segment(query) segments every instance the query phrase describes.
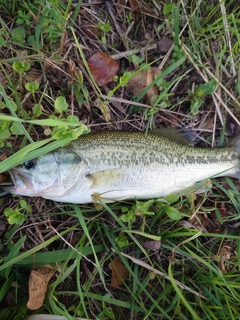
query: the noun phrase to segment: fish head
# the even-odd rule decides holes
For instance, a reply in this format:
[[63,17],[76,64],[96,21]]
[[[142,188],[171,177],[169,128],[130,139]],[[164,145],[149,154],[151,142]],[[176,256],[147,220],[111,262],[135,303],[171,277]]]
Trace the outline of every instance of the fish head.
[[20,195],[33,196],[42,196],[46,190],[50,189],[58,185],[59,181],[58,182],[59,170],[58,165],[55,165],[56,161],[53,153],[42,156],[36,159],[30,160],[21,165],[9,170],[8,172],[10,175],[12,181],[12,185],[4,187],[4,191],[11,193]]
[[82,161],[78,155],[74,153],[68,152],[64,149],[55,151],[32,160],[28,161],[21,165],[9,170],[12,182],[11,186],[3,187],[3,190],[9,193],[27,196],[38,196],[48,198],[65,195],[66,192],[73,187],[77,180],[80,178],[76,171],[81,172],[81,165]]

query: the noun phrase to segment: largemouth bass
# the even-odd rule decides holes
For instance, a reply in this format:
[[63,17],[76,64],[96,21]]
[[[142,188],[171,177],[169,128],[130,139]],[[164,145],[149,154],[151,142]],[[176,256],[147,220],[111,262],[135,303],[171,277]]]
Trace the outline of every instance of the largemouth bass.
[[91,133],[82,136],[68,146],[57,150],[9,170],[13,185],[4,187],[4,190],[10,193],[27,196],[37,196],[61,202],[76,203],[81,204],[95,202],[99,197],[106,202],[112,202],[127,199],[142,199],[157,198],[177,193],[181,193],[198,182],[214,177],[228,176],[240,179],[240,139],[236,139],[232,144],[218,148],[194,148],[171,140],[154,132],[146,134],[139,132],[112,132]]

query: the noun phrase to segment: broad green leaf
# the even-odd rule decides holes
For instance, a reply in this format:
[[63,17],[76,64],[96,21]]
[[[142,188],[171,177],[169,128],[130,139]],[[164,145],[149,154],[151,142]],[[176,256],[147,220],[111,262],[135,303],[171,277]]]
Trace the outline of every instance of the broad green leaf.
[[11,135],[10,131],[7,129],[3,130],[0,130],[0,139],[3,140],[8,139]]
[[37,82],[27,82],[25,85],[25,89],[30,92],[36,92],[34,91],[38,90],[39,87],[39,83]]
[[198,113],[199,109],[201,106],[203,102],[202,99],[196,96],[192,98],[190,102],[190,109],[192,114],[195,115]]
[[173,12],[174,6],[176,5],[172,4],[167,4],[169,5],[165,5],[163,8],[163,13],[164,15],[168,15]]
[[214,93],[218,85],[218,82],[214,81],[216,80],[212,80],[210,81],[209,81],[203,84],[199,85],[199,86],[195,92],[195,93],[198,97],[202,97],[202,96]]
[[115,238],[115,243],[121,248],[126,247],[129,243],[129,242],[126,236],[122,234],[119,235],[119,236]]
[[30,64],[27,62],[14,62],[12,66],[15,71],[19,73],[22,73],[28,71],[30,67]]
[[66,111],[68,109],[68,105],[65,98],[62,96],[58,96],[60,97],[57,97],[54,104],[55,110],[57,112],[61,113],[62,111]]
[[42,109],[40,104],[35,104],[33,107],[33,111],[34,117],[39,117],[42,113]]
[[181,217],[181,213],[175,208],[171,206],[168,206],[165,210],[165,211],[170,219],[175,220],[179,220]]
[[0,36],[0,45],[6,47],[7,47],[7,46],[6,42],[2,36]]
[[9,100],[9,103],[13,111],[17,111],[17,106],[15,102],[11,100]]
[[25,29],[22,27],[17,27],[11,30],[11,35],[13,40],[18,42],[22,42],[24,39],[26,35]]
[[21,127],[19,123],[15,122],[10,128],[10,132],[11,130],[12,134],[17,135],[22,135],[23,133],[22,127]]

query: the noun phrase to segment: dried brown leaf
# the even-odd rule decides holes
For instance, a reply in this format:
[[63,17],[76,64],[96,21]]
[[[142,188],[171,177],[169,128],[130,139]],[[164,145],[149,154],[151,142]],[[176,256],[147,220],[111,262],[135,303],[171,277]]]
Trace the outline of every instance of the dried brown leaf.
[[208,215],[206,214],[196,214],[196,216],[190,221],[195,227],[199,229],[199,228],[203,227],[204,229],[208,230],[209,227],[211,227],[211,220],[210,220]]
[[120,14],[123,12],[124,12],[125,6],[127,2],[127,0],[115,0],[113,1],[115,6],[117,7]]
[[129,3],[131,7],[134,12],[143,13],[148,13],[150,12],[148,8],[144,5],[143,6],[142,1],[138,0],[140,1],[136,0],[129,0]]
[[233,250],[233,247],[228,245],[223,245],[220,251],[219,255],[217,259],[217,264],[219,268],[222,272],[223,273],[227,273],[228,271],[226,267],[227,267],[226,262],[230,260],[231,259],[231,255]]
[[88,22],[84,23],[81,30],[82,30],[89,39],[94,39],[94,40],[100,37],[100,32],[101,30],[95,25],[91,23],[86,23]]
[[50,266],[47,266],[43,267],[37,268],[34,270],[32,270],[29,279],[28,288],[29,286],[29,299],[27,303],[27,305],[28,309],[32,310],[36,310],[42,307],[47,289],[48,284],[55,272]]
[[167,53],[173,44],[173,41],[171,39],[165,38],[167,39],[163,39],[157,42],[157,46],[159,54],[160,53]]
[[[139,96],[145,88],[149,86],[154,80],[155,76],[161,74],[161,70],[158,68],[154,67],[149,70],[143,70],[139,72],[131,78],[128,82],[126,86],[127,90],[131,92],[134,96]],[[151,100],[153,96],[158,94],[158,87],[154,84],[147,92],[145,96],[145,98],[149,103]]]
[[161,242],[159,241],[154,240],[156,241],[149,241],[141,242],[141,245],[145,248],[149,249],[154,252],[155,252],[160,249],[161,245]]
[[98,99],[96,102],[95,100],[95,107],[96,107],[101,110],[101,111],[103,115],[104,120],[108,122],[109,121],[111,121],[111,114],[109,106],[107,104],[103,104],[101,101],[100,103]]
[[7,155],[5,154],[1,154],[0,157],[0,161],[2,161],[6,159],[7,159]]
[[70,76],[70,81],[68,83],[69,85],[73,83],[74,81],[75,80],[79,80],[79,78],[81,82],[82,76],[83,78],[81,70],[78,68],[76,66],[75,62],[71,59],[69,57],[68,72]]
[[119,70],[119,66],[118,62],[113,59],[105,53],[99,52],[97,52],[97,53],[87,60],[89,68],[96,82],[99,86],[102,86],[111,82],[112,82]]
[[124,281],[128,279],[129,275],[129,271],[120,259],[120,258],[117,257],[108,265],[110,270],[112,271],[111,284],[112,287],[119,287]]
[[23,83],[24,85],[28,82],[39,82],[41,79],[43,75],[42,71],[41,70],[33,69],[32,68],[24,75],[23,79]]

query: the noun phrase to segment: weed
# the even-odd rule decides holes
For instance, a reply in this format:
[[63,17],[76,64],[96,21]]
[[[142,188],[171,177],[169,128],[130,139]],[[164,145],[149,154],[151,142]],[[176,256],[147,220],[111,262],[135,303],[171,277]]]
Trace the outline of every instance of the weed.
[[190,99],[190,109],[192,114],[197,114],[199,109],[201,106],[203,102],[203,99],[206,95],[214,93],[217,87],[218,83],[214,80],[198,86],[194,93],[190,92],[189,91]]
[[99,21],[97,25],[98,28],[104,33],[101,38],[102,43],[105,45],[107,44],[106,33],[110,32],[111,30],[111,26],[109,21],[108,21],[105,23],[103,23]]
[[22,225],[25,220],[26,219],[28,214],[32,212],[31,207],[27,205],[26,201],[22,200],[20,200],[18,204],[13,208],[6,208],[4,211],[5,216],[8,218],[8,222],[9,224],[13,224]]
[[24,25],[29,26],[31,24],[31,20],[32,16],[30,12],[26,12],[28,13],[21,11],[23,10],[18,10],[18,17],[16,21],[16,23],[20,25]]

